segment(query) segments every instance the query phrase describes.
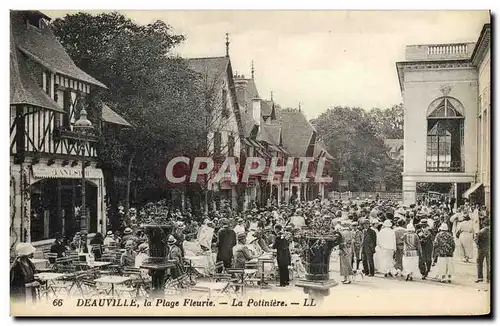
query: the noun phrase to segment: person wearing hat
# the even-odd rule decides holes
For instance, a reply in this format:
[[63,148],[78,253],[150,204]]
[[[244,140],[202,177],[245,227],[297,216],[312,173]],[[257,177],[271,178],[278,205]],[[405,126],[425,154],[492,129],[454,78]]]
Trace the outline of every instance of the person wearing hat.
[[103,251],[103,247],[104,241],[101,233],[97,232],[91,241],[90,240],[91,251],[94,256],[96,260],[100,260],[102,256]]
[[[51,253],[55,253],[57,254],[57,258],[61,258],[61,257],[65,256],[66,248],[66,247],[63,243],[64,238],[62,236],[59,232],[58,234],[56,234],[54,243],[51,245],[50,250]],[[49,263],[55,263],[55,259],[54,261],[53,261]]]
[[289,245],[290,245],[289,241],[282,230],[282,226],[278,224],[274,227],[276,235],[276,237],[272,248],[276,250],[276,254],[279,273],[280,287],[284,287],[289,285],[289,271],[288,267],[291,263],[291,257]]
[[132,229],[128,227],[124,229],[124,235],[121,241],[121,247],[124,248],[126,243],[130,240],[134,242],[134,246],[135,248],[135,243],[137,240],[137,239],[133,233]]
[[353,235],[353,263],[356,271],[360,270],[359,269],[359,264],[361,261],[361,242],[362,244],[363,230],[362,232],[363,227],[360,222],[353,221],[352,223],[351,221],[351,228]]
[[125,252],[122,253],[120,260],[120,265],[123,267],[134,267],[135,263],[136,254],[134,250],[135,245],[134,241],[130,240],[128,240],[125,244]]
[[447,282],[451,283],[451,274],[453,271],[453,255],[455,248],[455,242],[453,236],[449,231],[447,223],[442,223],[439,228],[439,231],[436,236],[433,243],[434,255],[437,259],[436,267],[437,269],[437,276],[441,282]]
[[354,274],[352,268],[353,243],[353,239],[354,235],[350,228],[351,224],[351,220],[341,220],[341,227],[339,231],[341,235],[341,240],[339,246],[340,275],[344,277],[341,283],[348,284],[352,283],[350,277]]
[[183,258],[181,250],[177,245],[177,239],[171,234],[170,236],[169,234],[167,241],[168,251],[167,258],[168,260],[173,261],[176,266],[176,268],[172,269],[171,273],[171,277],[175,279],[176,278],[180,276],[183,272],[184,271],[183,264]]
[[[149,247],[147,243],[141,243],[138,247],[138,252],[135,258],[135,262],[134,264],[135,268],[140,268],[143,264],[149,257]],[[140,269],[141,277],[145,280],[149,280],[152,278],[149,274],[149,270],[147,269]]]
[[246,242],[247,235],[243,232],[244,233],[238,233],[237,236],[237,241],[238,243],[233,247],[234,267],[237,268],[245,268],[245,263],[249,261],[254,258],[252,253],[250,249],[247,247]]
[[404,246],[404,235],[406,231],[405,227],[406,223],[405,219],[404,218],[397,220],[397,225],[394,229],[394,231],[396,242],[396,250],[394,256],[394,263],[395,261],[394,267],[396,271],[396,275],[402,273],[403,269],[403,261],[402,263],[403,258]]
[[456,236],[458,239],[458,243],[459,251],[461,259],[465,262],[469,262],[473,257],[473,234],[474,228],[473,223],[468,212],[463,213],[463,221],[459,222],[456,229]]
[[[217,249],[217,255],[216,260],[217,262],[222,261],[225,268],[230,268],[231,266],[233,255],[233,248],[236,244],[236,234],[234,230],[230,227],[228,218],[223,218],[220,220],[221,228],[217,235],[217,241],[216,245]],[[218,273],[220,273],[223,271],[219,270]]]
[[[244,222],[243,218],[239,217],[238,217],[236,221],[237,223],[235,227],[233,229],[236,234],[243,233],[245,232],[245,229]],[[251,218],[251,216],[248,217]]]
[[107,230],[106,237],[104,239],[103,243],[105,247],[114,246],[116,245],[116,242],[114,238],[113,232],[110,229],[108,232]]
[[377,242],[377,234],[370,226],[370,222],[367,218],[362,220],[363,230],[361,248],[363,267],[363,273],[369,276],[369,277],[373,277],[375,272],[374,255]]
[[411,223],[407,225],[406,230],[404,237],[404,243],[403,266],[403,273],[406,277],[405,281],[409,281],[413,280],[413,276],[420,275],[419,261],[419,257],[421,253],[421,247],[420,240],[417,234],[416,234],[414,225]]
[[15,249],[16,257],[10,269],[10,297],[17,302],[32,302],[36,300],[36,289],[40,284],[35,279],[36,268],[29,258],[32,257],[36,249],[29,243],[18,243]]
[[483,268],[484,260],[486,260],[486,277],[488,284],[490,281],[490,225],[489,227],[490,222],[489,218],[485,217],[482,221],[483,226],[476,236],[475,240],[477,245],[478,254],[477,259],[477,278],[476,283],[483,281]]
[[182,221],[177,221],[176,223],[176,227],[173,234],[176,240],[176,244],[178,248],[179,247],[181,251],[182,256],[183,258],[185,253],[184,251],[183,244],[185,240],[185,238],[184,231],[186,227],[184,222]]
[[393,260],[394,253],[396,249],[396,239],[394,231],[391,227],[392,227],[392,222],[387,218],[383,223],[382,228],[379,233],[377,237],[377,245],[380,249],[379,256],[380,266],[380,270],[384,275],[385,277],[389,276],[393,276],[392,271],[394,269]]
[[434,238],[431,230],[428,225],[427,219],[422,219],[419,223],[419,229],[417,232],[420,241],[421,247],[421,253],[419,263],[421,276],[424,281],[427,277],[431,268],[433,259],[432,256],[433,248],[433,244]]

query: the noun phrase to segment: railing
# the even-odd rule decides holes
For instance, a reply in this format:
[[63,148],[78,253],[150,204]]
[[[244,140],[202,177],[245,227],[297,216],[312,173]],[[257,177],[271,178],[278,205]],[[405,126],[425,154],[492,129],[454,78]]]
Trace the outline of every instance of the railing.
[[462,43],[458,44],[449,44],[433,45],[429,45],[427,50],[427,54],[430,55],[462,55],[467,54],[468,50],[468,47],[466,43]]
[[461,161],[427,161],[426,170],[428,172],[464,172],[464,166]]
[[403,197],[402,192],[395,192],[397,193],[389,192],[334,192],[329,193],[328,198],[335,200],[355,200],[359,198],[361,200],[369,199],[370,200],[375,200],[378,194],[378,199],[385,200],[402,201]]
[[74,131],[67,129],[60,128],[56,128],[55,130],[54,128],[53,134],[55,139],[69,139],[77,141],[81,141],[84,140],[88,142],[98,142],[100,138],[94,131],[88,131],[85,135],[80,132]]

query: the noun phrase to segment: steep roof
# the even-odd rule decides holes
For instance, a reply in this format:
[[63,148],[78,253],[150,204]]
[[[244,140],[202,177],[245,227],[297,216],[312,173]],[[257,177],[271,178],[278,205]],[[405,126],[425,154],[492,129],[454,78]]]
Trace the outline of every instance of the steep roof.
[[247,97],[250,101],[251,100],[255,98],[260,98],[255,82],[253,78],[249,79],[248,78],[247,91]]
[[128,127],[132,127],[132,125],[128,122],[125,119],[115,112],[105,104],[103,102],[102,111],[102,120],[108,123],[110,123],[124,126]]
[[11,34],[18,49],[33,60],[53,72],[101,87],[106,88],[106,86],[77,67],[50,29],[49,27],[39,28],[26,23],[27,17],[37,15],[41,18],[48,17],[35,11],[11,11],[10,15],[11,21]]
[[269,144],[276,145],[280,145],[280,141],[281,127],[280,125],[270,125],[263,123],[265,124],[261,124],[257,137],[257,141],[264,141],[268,143]]
[[35,80],[27,65],[26,59],[19,51],[16,47],[12,36],[11,34],[10,47],[10,105],[29,105],[63,113],[65,111],[41,89]]
[[215,85],[223,75],[223,74],[227,72],[227,67],[229,63],[229,57],[206,57],[204,58],[191,58],[187,59],[188,65],[189,68],[202,76],[207,78],[208,85]]
[[271,114],[273,102],[271,101],[265,100],[261,100],[261,115],[264,117],[270,116]]
[[327,151],[326,146],[323,142],[322,140],[316,140],[314,150],[314,154],[312,155],[316,158],[323,156],[330,160],[333,159],[333,158],[329,152]]
[[240,110],[240,113],[242,124],[243,129],[244,137],[250,137],[253,130],[258,124],[257,123],[249,113],[244,111],[245,110]]
[[283,145],[292,156],[299,157],[303,156],[306,154],[311,138],[316,131],[301,111],[294,109],[284,109],[280,111],[282,129]]

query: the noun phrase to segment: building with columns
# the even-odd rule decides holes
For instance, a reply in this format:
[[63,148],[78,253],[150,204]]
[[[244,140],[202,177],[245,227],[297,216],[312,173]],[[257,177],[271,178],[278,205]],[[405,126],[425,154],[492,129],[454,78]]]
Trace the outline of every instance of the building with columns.
[[464,197],[490,206],[490,25],[486,23],[476,43],[406,45],[406,60],[396,64],[405,109],[404,120],[404,149],[403,198],[405,204],[415,203],[418,183],[442,183],[450,185],[450,195],[458,199],[459,203]]

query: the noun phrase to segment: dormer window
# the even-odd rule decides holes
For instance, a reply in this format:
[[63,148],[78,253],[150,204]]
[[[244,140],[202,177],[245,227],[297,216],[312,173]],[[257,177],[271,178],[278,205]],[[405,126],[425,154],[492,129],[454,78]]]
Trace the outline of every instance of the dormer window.
[[41,17],[34,15],[29,15],[26,20],[27,24],[37,28],[39,29],[43,29],[47,27],[48,25],[48,21],[45,19]]

